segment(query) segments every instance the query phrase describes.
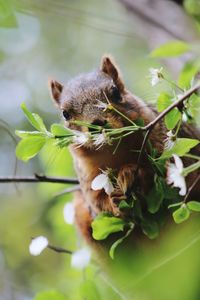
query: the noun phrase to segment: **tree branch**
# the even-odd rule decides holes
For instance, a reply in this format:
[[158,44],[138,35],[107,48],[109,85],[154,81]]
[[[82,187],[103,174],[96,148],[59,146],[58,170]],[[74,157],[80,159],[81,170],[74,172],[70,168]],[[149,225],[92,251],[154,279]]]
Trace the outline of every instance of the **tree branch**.
[[73,253],[73,251],[59,247],[48,244],[47,248],[48,248],[54,251],[59,253],[63,253],[72,255]]
[[57,177],[53,177],[44,175],[40,175],[36,174],[34,176],[16,177],[9,176],[5,177],[0,177],[0,183],[18,182],[28,182],[32,183],[37,182],[43,182],[67,184],[79,184],[79,181],[75,178],[68,178],[62,177],[64,178]]
[[152,130],[156,124],[170,112],[173,108],[181,106],[182,103],[189,97],[194,93],[198,91],[200,88],[200,82],[198,82],[195,86],[190,89],[179,99],[173,103],[162,112],[151,122],[141,129],[144,130]]

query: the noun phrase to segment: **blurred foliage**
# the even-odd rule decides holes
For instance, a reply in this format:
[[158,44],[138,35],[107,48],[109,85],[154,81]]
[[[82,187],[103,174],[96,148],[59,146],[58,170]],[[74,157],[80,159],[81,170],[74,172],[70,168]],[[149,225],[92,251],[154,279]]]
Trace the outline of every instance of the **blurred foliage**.
[[[42,183],[38,185],[22,184],[1,185],[0,198],[0,299],[4,300],[55,299],[83,300],[108,299],[155,299],[195,300],[200,298],[199,279],[200,261],[199,250],[200,244],[199,217],[194,213],[183,226],[168,224],[158,241],[133,241],[133,251],[112,262],[107,274],[96,265],[91,264],[84,272],[70,268],[70,257],[54,253],[47,249],[40,257],[31,257],[27,250],[31,236],[46,235],[53,244],[75,250],[82,243],[74,227],[64,222],[63,213],[64,204],[72,199],[72,194],[57,197],[56,194],[64,189],[63,185]],[[159,63],[149,56],[145,41],[131,27],[137,28],[137,21],[130,25],[126,14],[117,2],[108,0],[98,1],[56,1],[48,0],[44,1],[0,0],[0,81],[2,88],[0,96],[1,107],[0,116],[0,170],[1,176],[9,175],[14,173],[15,144],[12,137],[8,135],[8,130],[14,133],[14,128],[24,128],[30,131],[30,126],[22,117],[19,104],[24,101],[30,105],[31,109],[38,112],[48,126],[58,120],[58,116],[49,98],[47,84],[49,77],[55,77],[65,81],[77,73],[84,72],[97,66],[103,53],[112,53],[122,65],[125,81],[134,92],[150,102],[155,102],[159,87],[152,90],[146,76],[148,68],[153,65],[159,67]],[[37,172],[58,176],[74,176],[71,158],[66,149],[52,148],[52,144],[46,144],[42,150],[39,158],[35,158],[28,165],[18,161],[17,175],[25,175]],[[197,53],[183,68],[178,81],[182,87],[188,88],[191,80],[199,69],[199,57]],[[199,21],[198,1],[185,0],[185,8]],[[196,108],[198,104],[195,98],[190,108],[191,115],[199,122],[199,114]],[[193,205],[191,210],[200,209]]]

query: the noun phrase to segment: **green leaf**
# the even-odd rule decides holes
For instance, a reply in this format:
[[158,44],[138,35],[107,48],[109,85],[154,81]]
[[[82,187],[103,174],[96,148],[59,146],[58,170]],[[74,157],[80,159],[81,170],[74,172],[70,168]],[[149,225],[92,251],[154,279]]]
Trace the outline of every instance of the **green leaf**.
[[200,61],[198,61],[194,60],[196,61],[187,62],[184,66],[179,75],[178,84],[181,87],[185,89],[186,89],[190,88],[191,82],[192,80],[199,71],[200,67]]
[[200,212],[200,202],[194,201],[189,201],[187,204],[187,206],[191,211]]
[[183,156],[187,153],[194,147],[200,143],[200,141],[195,139],[182,138],[178,138],[175,142],[174,146],[171,149],[167,150],[164,151],[159,159],[163,159],[170,158],[173,154],[177,154],[179,156]]
[[9,0],[5,1],[6,0],[0,0],[0,27],[10,28],[17,27],[17,21],[15,16],[13,12],[13,9]]
[[115,249],[116,251],[117,246],[123,242],[124,240],[125,239],[129,236],[134,228],[134,224],[132,222],[130,225],[130,228],[124,236],[113,243],[110,249],[109,254],[112,259],[114,259]]
[[173,101],[172,100],[173,97],[170,94],[163,92],[158,96],[157,104],[157,108],[158,112],[162,112],[164,110],[169,106],[171,105]]
[[153,214],[157,212],[159,209],[162,202],[164,198],[163,186],[161,180],[162,182],[162,179],[156,176],[155,183],[153,187],[149,193],[146,198],[147,201],[148,211]]
[[143,220],[141,224],[142,229],[143,233],[149,237],[149,239],[154,239],[158,237],[159,233],[159,229],[158,225],[155,221],[149,220]]
[[[168,130],[172,130],[176,125],[181,118],[181,115],[180,111],[176,108],[175,108],[169,112],[164,118],[165,124]],[[158,112],[161,112],[171,105],[174,101],[173,97],[170,95],[166,93],[161,93],[158,98],[157,103],[157,108]]]
[[124,227],[127,224],[121,218],[110,216],[106,214],[101,214],[97,216],[92,223],[92,228],[93,232],[92,234],[94,239],[98,240],[102,240],[107,238],[111,233],[120,232],[118,231],[123,231]]
[[190,212],[186,205],[184,203],[180,208],[173,212],[173,218],[176,223],[179,224],[185,221],[189,218],[190,214]]
[[36,131],[26,131],[16,130],[15,133],[16,135],[23,139],[25,138],[34,137],[43,137],[47,136],[42,132]]
[[21,107],[25,115],[34,128],[36,128],[38,131],[45,132],[46,134],[47,130],[44,124],[42,119],[38,114],[32,113],[28,110],[24,102],[23,104],[22,102]]
[[97,288],[94,281],[90,280],[86,280],[81,284],[80,288],[80,291],[81,299],[96,300],[101,300],[101,297]]
[[174,129],[174,128],[177,124],[181,118],[182,116],[181,112],[177,109],[179,108],[175,108],[172,110],[165,116],[164,121],[166,126],[168,130],[170,130]]
[[37,137],[29,137],[21,140],[18,144],[16,148],[16,154],[17,158],[23,160],[23,161],[27,161],[31,158],[35,156],[41,149],[45,144],[46,140],[46,138],[45,137],[35,136]]
[[199,96],[195,94],[193,94],[189,99],[189,101],[187,103],[187,111],[192,118],[194,119],[198,126],[199,125],[200,127],[200,96]]
[[51,132],[53,135],[58,137],[63,136],[70,136],[74,135],[73,132],[74,131],[72,131],[69,129],[68,129],[62,125],[60,124],[52,124],[51,128]]
[[167,57],[178,56],[183,54],[189,51],[191,47],[190,46],[190,45],[184,42],[177,40],[176,40],[163,44],[162,45],[151,52],[151,56],[154,57]]
[[34,298],[34,300],[67,300],[68,298],[63,294],[58,291],[54,290],[49,290],[51,291],[44,291],[37,294]]
[[128,204],[125,200],[121,200],[123,201],[120,201],[119,208],[121,209],[125,209],[133,207],[132,206]]
[[174,207],[181,206],[183,203],[183,201],[175,203],[169,205],[168,208],[173,208]]

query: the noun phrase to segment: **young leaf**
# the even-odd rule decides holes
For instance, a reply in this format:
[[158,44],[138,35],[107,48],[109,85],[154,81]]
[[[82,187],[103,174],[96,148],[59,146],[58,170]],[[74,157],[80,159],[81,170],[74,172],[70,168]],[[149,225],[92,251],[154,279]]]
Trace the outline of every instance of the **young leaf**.
[[159,209],[162,202],[164,198],[164,195],[162,183],[160,178],[158,176],[155,181],[155,183],[153,187],[149,193],[146,198],[148,207],[148,211],[153,214],[156,213]]
[[173,212],[173,218],[176,223],[179,224],[183,222],[189,218],[190,214],[190,212],[188,208],[184,203],[180,208]]
[[37,136],[35,137],[29,137],[21,140],[18,144],[16,148],[16,154],[17,158],[23,160],[23,161],[27,161],[31,158],[35,156],[41,149],[44,145],[46,141],[46,138],[41,136]]
[[161,156],[160,159],[164,159],[169,158],[174,154],[178,155],[179,156],[183,156],[187,153],[194,147],[200,143],[200,141],[196,139],[180,138],[178,138],[175,143],[173,147],[171,149],[167,150],[164,151]]
[[130,228],[124,236],[113,243],[110,249],[109,254],[112,259],[114,259],[115,249],[116,251],[117,246],[123,242],[124,240],[125,239],[129,236],[132,231],[134,227],[134,225],[132,222],[130,225]]
[[165,116],[164,121],[166,126],[168,130],[170,130],[174,129],[177,124],[181,118],[182,114],[181,113],[178,109],[179,108],[175,108],[172,110]]
[[[199,71],[200,67],[200,61],[198,61],[194,60],[196,61],[187,62],[184,66],[179,75],[178,84],[181,88],[187,89],[190,88],[191,82],[192,80]],[[194,93],[193,95],[195,95]]]
[[15,133],[16,135],[23,139],[25,138],[34,137],[45,137],[45,134],[43,132],[35,131],[26,131],[16,130]]
[[162,112],[164,110],[170,105],[172,104],[172,98],[173,98],[170,94],[163,92],[158,96],[157,104],[157,108],[158,112]]
[[70,136],[74,135],[72,131],[69,129],[68,129],[62,125],[60,124],[52,124],[51,129],[51,133],[55,136],[59,137],[60,136]]
[[143,220],[141,224],[142,229],[143,233],[149,237],[149,239],[154,239],[158,237],[159,233],[159,229],[158,225],[155,221],[149,220]]
[[69,298],[67,297],[63,294],[58,291],[54,290],[49,290],[51,291],[44,291],[37,294],[34,298],[34,300],[66,300]]
[[199,96],[195,94],[193,94],[189,99],[189,101],[187,103],[187,111],[192,118],[194,118],[195,122],[200,126],[200,96]]
[[33,127],[37,129],[38,131],[45,132],[46,134],[47,130],[44,124],[42,119],[38,114],[32,113],[28,110],[24,102],[23,104],[22,102],[21,107],[22,109],[29,122],[31,123]]
[[200,212],[200,202],[194,201],[189,201],[187,204],[187,206],[191,211]]
[[190,45],[184,42],[177,40],[176,40],[163,44],[162,45],[151,52],[151,56],[154,57],[169,57],[178,56],[183,54],[189,51],[190,49]]
[[102,240],[107,238],[111,233],[120,232],[118,231],[123,231],[124,227],[127,224],[120,218],[111,216],[103,214],[101,214],[97,216],[92,223],[92,228],[93,232],[92,234],[94,239],[98,240]]

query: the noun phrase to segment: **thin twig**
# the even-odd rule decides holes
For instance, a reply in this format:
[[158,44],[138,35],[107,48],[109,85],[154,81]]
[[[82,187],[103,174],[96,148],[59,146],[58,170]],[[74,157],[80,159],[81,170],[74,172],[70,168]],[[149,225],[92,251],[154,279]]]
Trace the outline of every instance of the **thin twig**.
[[185,203],[188,197],[193,189],[200,179],[200,173],[196,178],[192,184],[189,188],[187,193],[184,198],[183,202]]
[[144,127],[141,129],[145,131],[148,130],[152,130],[157,123],[174,108],[180,106],[184,101],[185,100],[189,97],[199,89],[200,89],[200,82],[198,82],[195,86],[190,89],[179,99],[173,103],[166,109],[161,113],[151,122]]
[[62,190],[62,191],[55,194],[54,197],[58,197],[63,195],[69,193],[79,190],[80,190],[80,185],[76,185],[74,186],[73,186],[69,188]]
[[73,251],[59,247],[48,244],[47,248],[48,248],[54,251],[59,253],[63,253],[72,255],[73,253]]
[[75,178],[68,178],[52,177],[44,175],[40,175],[36,174],[33,176],[18,177],[20,176],[13,177],[13,176],[0,177],[0,183],[17,182],[31,182],[29,183],[38,182],[46,182],[53,183],[70,184],[79,184],[79,181]]

